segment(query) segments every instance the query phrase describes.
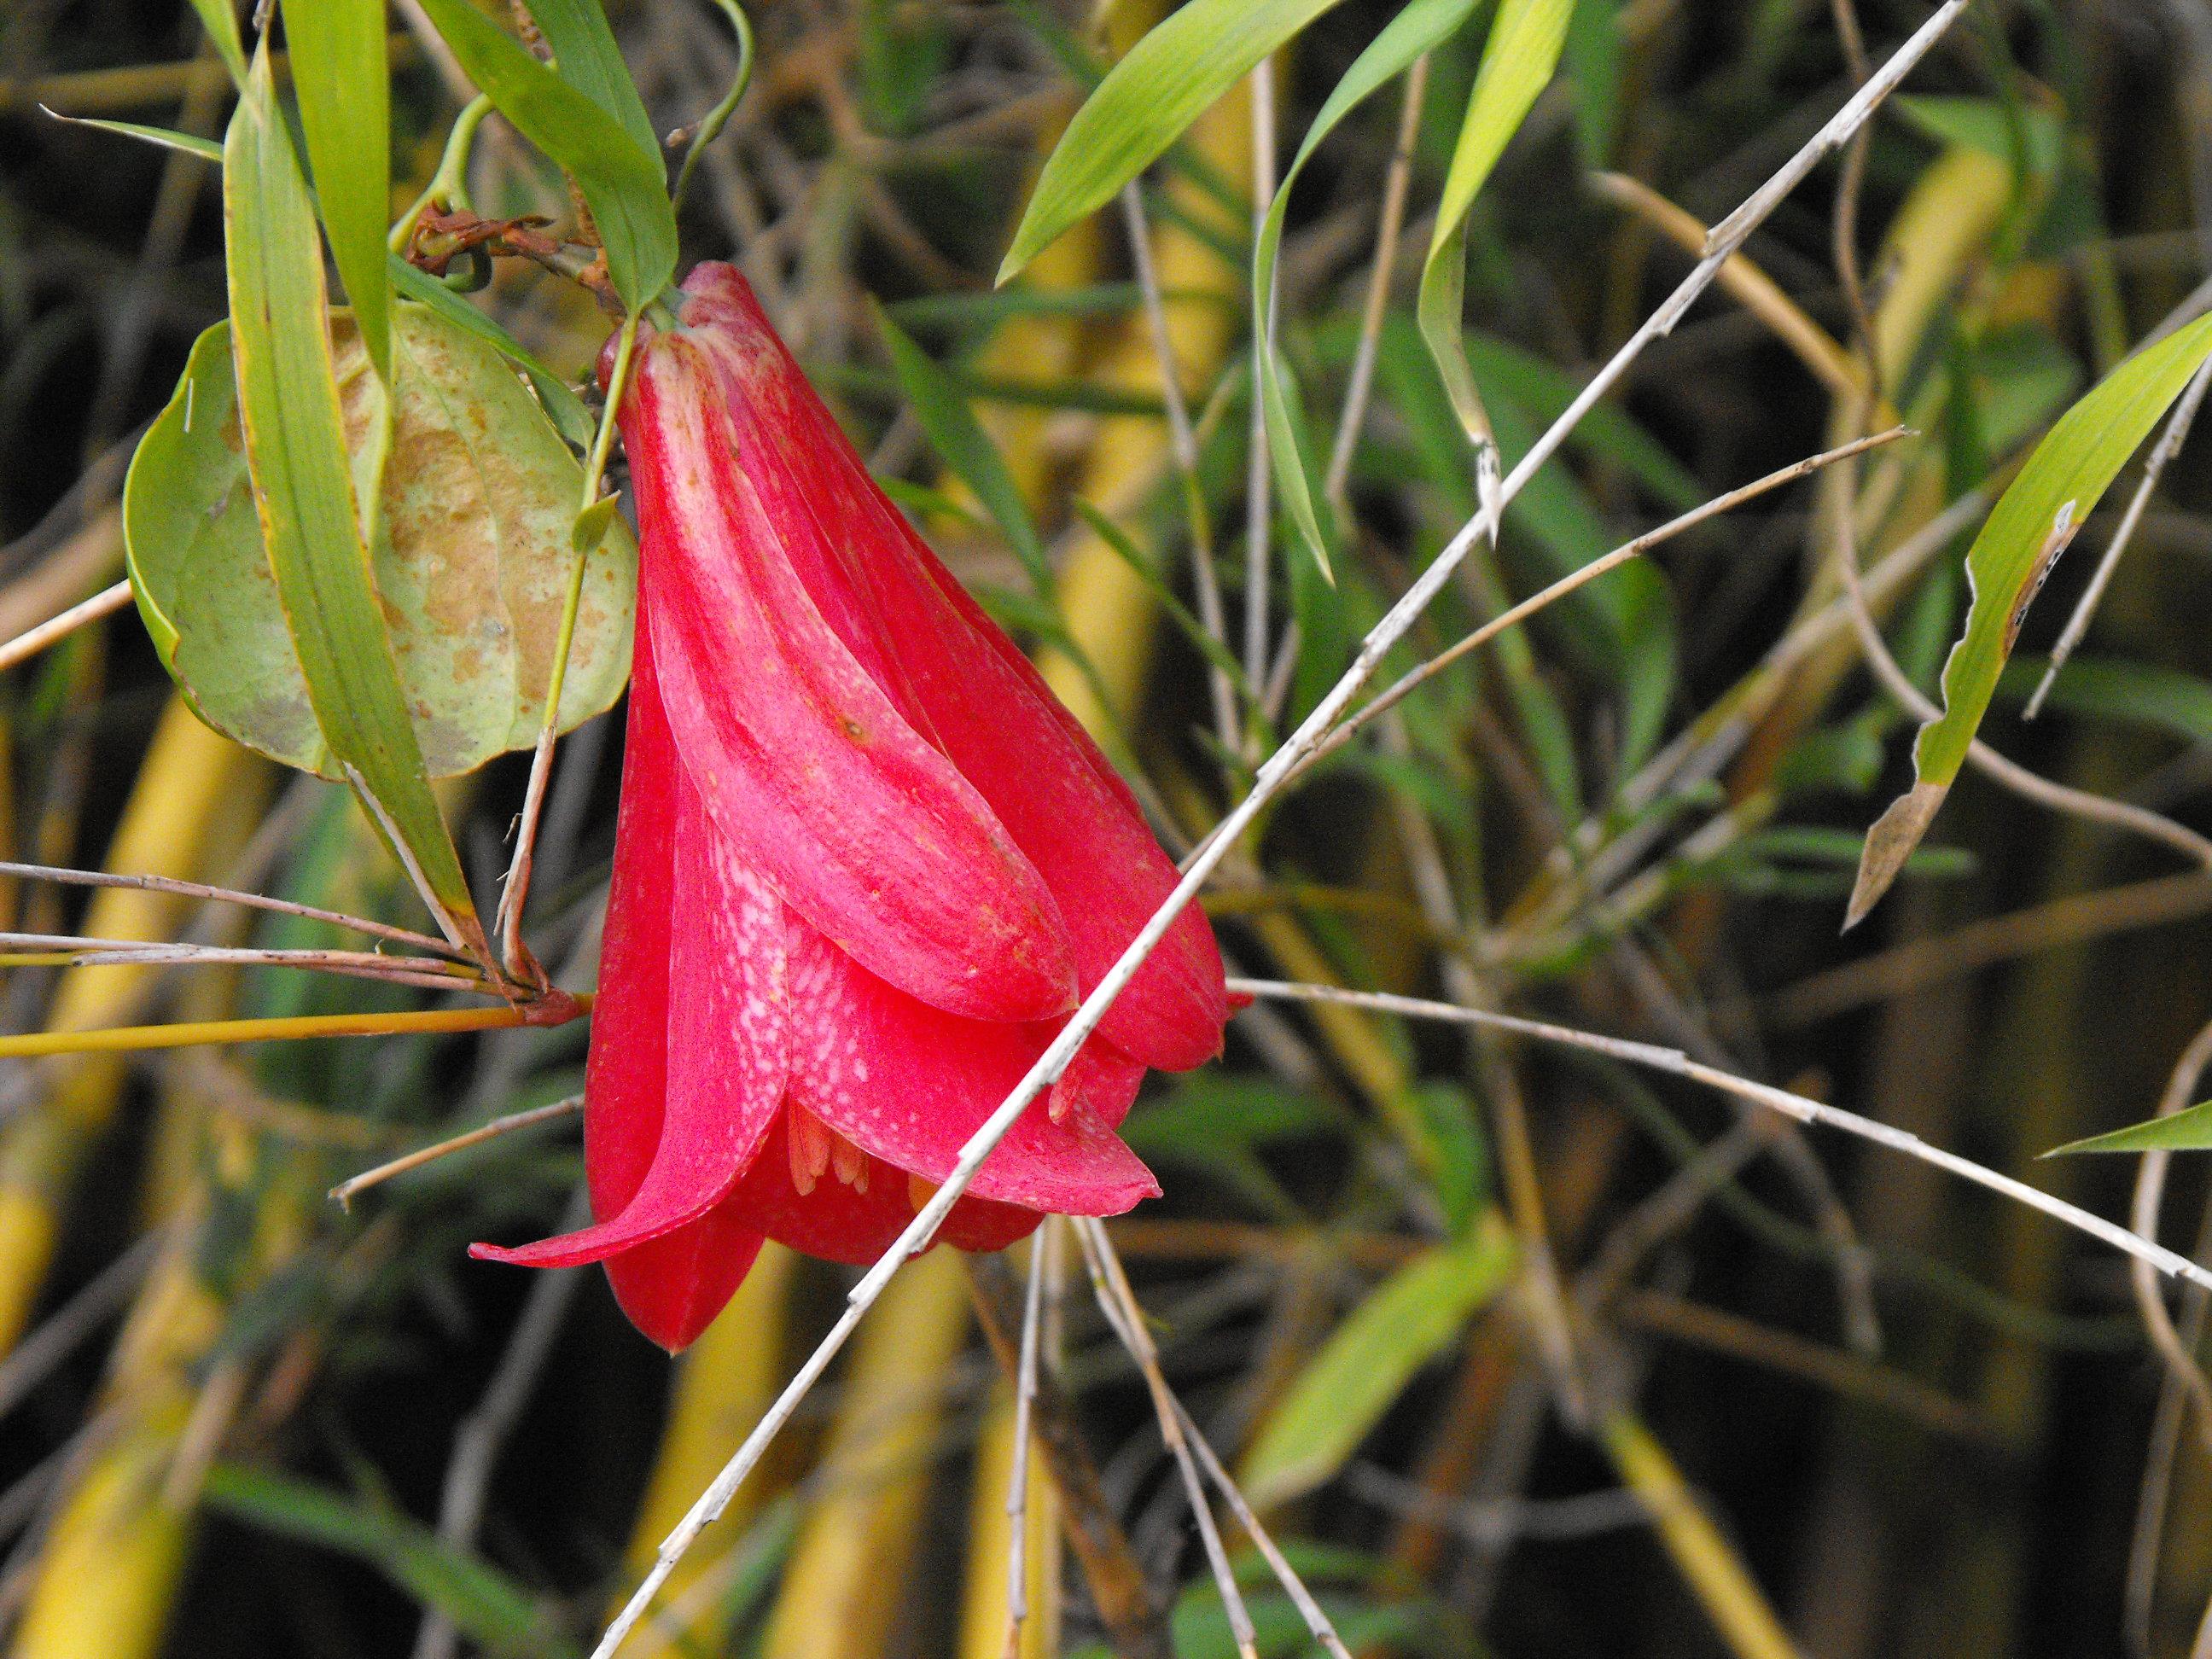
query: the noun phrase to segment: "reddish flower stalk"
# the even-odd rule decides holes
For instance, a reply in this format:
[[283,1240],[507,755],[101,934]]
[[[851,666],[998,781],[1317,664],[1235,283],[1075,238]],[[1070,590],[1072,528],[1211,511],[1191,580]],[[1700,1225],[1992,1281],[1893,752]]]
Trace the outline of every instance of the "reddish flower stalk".
[[[516,1250],[476,1245],[478,1257],[546,1267],[603,1261],[623,1308],[644,1333],[672,1351],[690,1343],[733,1293],[765,1236],[842,1262],[872,1262],[951,1170],[963,1143],[1007,1095],[1176,884],[1127,788],[1009,640],[969,599],[878,489],[732,267],[708,264],[685,282],[678,327],[644,337],[620,421],[642,526],[635,659],[615,862],[586,1080],[586,1157],[595,1225]],[[1189,1069],[1218,1054],[1228,1007],[1221,961],[1203,915],[1187,909],[1056,1085],[990,1155],[941,1231],[957,1247],[995,1250],[1029,1233],[1046,1212],[1117,1214],[1159,1189],[1116,1133],[1148,1068]]]

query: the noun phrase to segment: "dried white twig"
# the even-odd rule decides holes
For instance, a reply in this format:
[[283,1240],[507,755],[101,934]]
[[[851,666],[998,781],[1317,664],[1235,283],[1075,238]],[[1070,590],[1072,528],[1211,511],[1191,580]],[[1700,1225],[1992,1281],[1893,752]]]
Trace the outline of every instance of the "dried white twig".
[[466,960],[466,954],[444,940],[413,930],[267,896],[162,876],[87,871],[0,860],[0,878],[48,881],[62,884],[131,889],[232,904],[328,923],[343,929],[447,957]]
[[1141,1310],[1097,1218],[1076,1218],[1073,1222],[1098,1304],[1145,1378],[1163,1438],[1177,1467],[1212,1573],[1224,1603],[1231,1632],[1242,1659],[1257,1659],[1256,1632],[1219,1534],[1176,1398],[1164,1375]]
[[2212,1271],[2125,1228],[2011,1177],[1934,1146],[1918,1136],[1837,1107],[1701,1064],[1677,1048],[1609,1036],[1544,1022],[1413,998],[1280,981],[1235,980],[1231,989],[1253,995],[1297,1000],[1336,1002],[1406,1017],[1486,1025],[1555,1044],[1571,1047],[1676,1075],[1776,1110],[1800,1122],[1835,1128],[1917,1158],[2028,1206],[2174,1278],[2212,1290]]
[[[1267,313],[1254,317],[1246,488],[1246,574],[1243,651],[1246,679],[1255,696],[1260,696],[1269,672],[1268,601],[1270,584],[1273,486],[1263,390],[1266,363],[1275,345],[1277,267],[1270,270]],[[1263,57],[1249,74],[1249,88],[1252,131],[1252,235],[1257,242],[1277,190],[1274,78],[1272,58]]]
[[1205,882],[1459,568],[1478,539],[1494,535],[1497,512],[1522,489],[1651,342],[1668,333],[1772,205],[1807,175],[1824,154],[1856,129],[1965,9],[1969,0],[1948,0],[1749,204],[1726,222],[1727,229],[1670,296],[1599,371],[1498,486],[1491,507],[1462,528],[1370,632],[1345,674],[1258,773],[1249,793],[1190,860],[1176,886],[1088,995],[1014,1090],[969,1138],[945,1182],[885,1253],[849,1291],[846,1309],[738,1449],[665,1541],[653,1566],[603,1634],[592,1659],[611,1659],[700,1532],[714,1521],[905,1260],[927,1246],[982,1163],[1031,1103],[1057,1079]]
[[1325,496],[1341,511],[1352,463],[1364,421],[1409,191],[1413,155],[1428,79],[1429,57],[1425,52],[1413,62],[1407,74],[1398,126],[1386,176],[1376,235],[1376,254],[1363,308],[1360,335],[1347,378],[1345,399],[1322,486]]
[[1055,1253],[1058,1228],[1055,1218],[1048,1216],[1032,1241],[1018,1364],[1006,1510],[1009,1518],[1006,1659],[1018,1659],[1023,1627],[1027,1616],[1027,1577],[1026,1540],[1030,1426],[1037,1384],[1043,1305],[1043,1288],[1049,1272],[1048,1256]]
[[1437,675],[1504,631],[1577,589],[1693,527],[1765,493],[1836,463],[1911,434],[1911,428],[1897,427],[1803,459],[1704,503],[1595,558],[1493,617],[1391,685],[1337,725],[1311,751],[1302,771],[1343,745],[1354,733]]
[[178,942],[143,942],[58,934],[0,933],[0,955],[32,955],[52,959],[58,965],[201,965],[286,967],[433,989],[500,994],[471,970],[441,958],[385,957],[372,952],[220,946]]
[[437,1159],[513,1132],[580,1112],[584,1102],[580,1093],[541,1107],[500,1116],[477,1127],[404,1155],[356,1176],[331,1188],[328,1196],[346,1209],[358,1193]]
[[[1304,1619],[1311,1635],[1335,1659],[1351,1658],[1328,1618],[1286,1559],[1280,1553],[1190,1414],[1166,1383],[1141,1311],[1104,1224],[1094,1217],[1075,1222],[1088,1258],[1092,1263],[1102,1311],[1146,1376],[1159,1409],[1164,1437],[1196,1458]],[[1201,1516],[1206,1511],[1202,1491],[1194,1492],[1192,1499]]]
[[0,672],[16,666],[82,627],[125,607],[132,601],[132,588],[127,578],[0,645]]

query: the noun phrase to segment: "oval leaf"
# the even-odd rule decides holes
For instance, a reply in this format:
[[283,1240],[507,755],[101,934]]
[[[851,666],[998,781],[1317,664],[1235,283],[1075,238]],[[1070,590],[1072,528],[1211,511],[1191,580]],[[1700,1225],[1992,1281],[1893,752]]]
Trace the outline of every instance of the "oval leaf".
[[[495,349],[423,308],[403,304],[394,313],[396,402],[381,484],[374,569],[402,686],[428,775],[450,776],[535,741],[565,592],[580,467]],[[125,489],[125,528],[135,593],[160,655],[203,718],[226,734],[285,763],[337,778],[343,773],[320,731],[285,621],[251,499],[236,406],[227,323],[201,336],[174,397],[142,441]],[[636,551],[627,526],[615,519],[590,566],[562,697],[563,730],[610,707],[626,679]],[[368,373],[355,328],[342,313],[334,320],[336,364],[349,442],[361,449],[384,392]]]

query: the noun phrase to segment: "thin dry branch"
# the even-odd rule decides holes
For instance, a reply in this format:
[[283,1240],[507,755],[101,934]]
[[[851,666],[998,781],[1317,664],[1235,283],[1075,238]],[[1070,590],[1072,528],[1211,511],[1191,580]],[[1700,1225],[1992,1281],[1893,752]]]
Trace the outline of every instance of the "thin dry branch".
[[0,672],[15,668],[85,625],[127,607],[134,596],[128,579],[117,582],[0,645]]
[[477,1127],[406,1154],[356,1175],[332,1188],[327,1195],[343,1208],[349,1208],[352,1199],[365,1190],[436,1160],[513,1132],[580,1112],[584,1097],[580,1094],[540,1107],[503,1115]]
[[[1281,1554],[1188,1412],[1166,1382],[1139,1306],[1103,1224],[1096,1218],[1082,1218],[1073,1222],[1091,1264],[1101,1310],[1145,1376],[1161,1417],[1162,1433],[1178,1451],[1178,1460],[1194,1458],[1214,1484],[1305,1621],[1310,1633],[1335,1659],[1351,1659],[1333,1625],[1293,1568]],[[1212,1535],[1202,1487],[1192,1492],[1195,1510]]]
[[1158,1355],[1133,1292],[1095,1218],[1077,1218],[1073,1223],[1099,1305],[1135,1362],[1146,1383],[1162,1437],[1177,1468],[1241,1659],[1257,1659],[1256,1632],[1224,1546],[1172,1391],[1161,1369]]
[[465,954],[447,941],[413,930],[267,896],[163,876],[87,871],[0,860],[0,878],[45,881],[67,885],[127,888],[241,906],[323,922],[346,930],[446,957],[466,961]]
[[1484,1025],[1670,1073],[1775,1110],[1802,1123],[1835,1128],[1920,1160],[2030,1206],[2176,1279],[2212,1291],[2212,1270],[2061,1199],[1873,1119],[1698,1063],[1679,1049],[1594,1033],[1553,1024],[1408,997],[1277,981],[1236,980],[1231,988],[1247,994],[1292,1000],[1337,1002],[1411,1018]]
[[1803,459],[1711,500],[1599,556],[1498,615],[1392,684],[1348,716],[1318,744],[1300,770],[1309,769],[1348,741],[1358,730],[1437,675],[1502,633],[1588,583],[1692,528],[1771,490],[1796,481],[1826,467],[1915,434],[1902,425]]

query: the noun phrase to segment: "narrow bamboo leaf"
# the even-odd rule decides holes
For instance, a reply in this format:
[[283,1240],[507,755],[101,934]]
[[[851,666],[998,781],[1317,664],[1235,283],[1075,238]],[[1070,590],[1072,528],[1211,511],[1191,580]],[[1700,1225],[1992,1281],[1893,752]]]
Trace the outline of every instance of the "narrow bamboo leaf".
[[416,267],[392,255],[389,263],[395,286],[404,297],[419,301],[446,321],[489,344],[527,375],[538,398],[564,440],[579,449],[587,448],[594,435],[595,422],[590,411],[565,380],[536,356],[496,320]]
[[552,53],[560,78],[585,94],[621,125],[634,143],[647,155],[660,155],[660,140],[625,64],[599,0],[531,0],[531,14]]
[[243,88],[249,76],[233,0],[191,0],[194,9],[222,59],[234,84]]
[[[1042,289],[1021,285],[987,293],[955,292],[924,295],[885,303],[884,309],[907,327],[988,327],[1018,317],[1115,315],[1134,312],[1142,303],[1141,289],[1133,283],[1103,283],[1065,289]],[[1219,293],[1183,288],[1163,290],[1164,301],[1175,305],[1225,304]]]
[[1261,60],[1335,3],[1335,0],[1189,0],[1152,29],[1114,66],[1076,113],[1048,158],[996,280],[1005,283],[1074,222],[1099,207],[1170,147],[1200,114]]
[[259,52],[226,136],[224,174],[228,270],[241,435],[268,560],[320,731],[333,754],[355,769],[392,822],[434,896],[464,929],[475,927],[473,908],[453,844],[432,793],[398,675],[358,516],[329,334],[320,241],[309,196],[275,100],[266,51]]
[[1092,503],[1078,497],[1072,505],[1103,543],[1142,580],[1163,610],[1194,647],[1204,654],[1211,665],[1225,673],[1240,693],[1249,696],[1242,664],[1223,642],[1214,638],[1175,594],[1150,561],[1123,529]]
[[2212,1102],[2205,1102],[2171,1114],[2102,1134],[2060,1146],[2043,1156],[2052,1157],[2087,1152],[2124,1152],[2163,1151],[2197,1151],[2212,1149]]
[[1566,71],[1575,92],[1575,125],[1579,158],[1585,168],[1597,170],[1608,165],[1622,116],[1626,54],[1620,27],[1621,0],[1577,0],[1563,49]]
[[[336,316],[334,364],[348,443],[357,458],[389,409],[390,434],[371,555],[374,580],[425,768],[433,777],[457,775],[536,739],[567,580],[580,466],[492,347],[422,307],[402,304],[394,314],[394,377],[390,392],[370,373],[349,317]],[[159,653],[201,717],[228,735],[285,763],[342,778],[343,764],[324,737],[265,551],[240,446],[228,324],[217,324],[199,338],[173,398],[142,439],[125,484],[123,516],[135,596]],[[612,544],[590,564],[562,698],[564,730],[611,705],[627,674],[636,550],[610,497],[596,513],[597,532]]]
[[1515,1265],[1516,1251],[1502,1223],[1492,1213],[1460,1241],[1430,1249],[1395,1272],[1340,1326],[1296,1379],[1262,1427],[1239,1475],[1250,1502],[1262,1509],[1312,1490],[1334,1475],[1419,1371],[1454,1342],[1472,1316],[1504,1287]]
[[146,125],[102,118],[76,117],[49,109],[46,113],[68,124],[99,129],[185,154],[220,165],[223,156],[221,143],[196,135]]
[[615,289],[633,312],[661,292],[673,274],[678,252],[676,222],[666,190],[665,170],[657,149],[642,149],[621,121],[546,66],[466,0],[422,0],[426,9],[471,77],[515,127],[577,181],[598,226]]
[[391,374],[390,287],[386,238],[391,207],[389,80],[384,0],[291,0],[283,9],[284,27],[314,191],[336,266],[377,374],[388,382]]
[[2205,317],[2129,358],[2067,411],[2040,442],[1996,507],[1967,553],[1966,563],[1972,598],[1964,630],[1950,653],[1942,677],[1942,713],[1921,728],[1915,744],[1916,785],[1888,809],[1870,834],[1844,924],[1853,926],[1881,896],[1929,822],[1965,760],[2029,607],[2060,556],[2124,465],[2212,352],[2212,317]]
[[876,321],[890,354],[894,374],[933,447],[992,516],[1025,568],[1038,597],[1049,596],[1054,588],[1052,570],[1030,514],[1000,452],[981,425],[957,383],[878,305],[874,307]]
[[[526,374],[563,439],[580,449],[592,441],[595,424],[589,410],[563,378],[538,358],[496,320],[396,254],[384,253],[389,283],[404,297],[419,301],[494,347]],[[49,111],[59,120],[106,131],[186,154],[220,166],[223,153],[220,142],[158,127],[101,118],[76,118]]]
[[1462,428],[1473,441],[1488,440],[1488,424],[1461,338],[1468,215],[1480,188],[1558,64],[1574,0],[1500,0],[1449,169],[1417,298],[1417,318]]
[[462,1632],[495,1652],[574,1653],[573,1647],[550,1634],[542,1609],[520,1587],[475,1558],[445,1543],[420,1524],[379,1505],[277,1474],[221,1463],[210,1471],[204,1491],[210,1506],[252,1526],[308,1544],[347,1553],[381,1571],[426,1606],[441,1611]]
[[1253,264],[1253,302],[1259,337],[1268,343],[1261,365],[1263,408],[1279,489],[1304,540],[1326,571],[1329,553],[1304,465],[1291,436],[1293,429],[1279,355],[1273,343],[1274,291],[1280,240],[1292,187],[1314,150],[1358,104],[1456,31],[1472,14],[1480,0],[1412,0],[1360,54],[1322,106],[1284,176],[1255,238]]
[[[2160,730],[2192,744],[2212,744],[2212,682],[2182,671],[2147,663],[2077,654],[2067,659],[2063,673],[2053,684],[2048,703],[2055,709]],[[2037,688],[2048,665],[2047,657],[2017,657],[2006,663],[1997,696],[2014,703],[2024,703]]]
[[1999,99],[1900,94],[1891,100],[1893,108],[1939,143],[1962,144],[1980,149],[2010,165],[2024,162],[2026,173],[2045,179],[2056,173],[2063,161],[2066,136],[2062,120],[2055,109],[2022,104],[2009,106]]

